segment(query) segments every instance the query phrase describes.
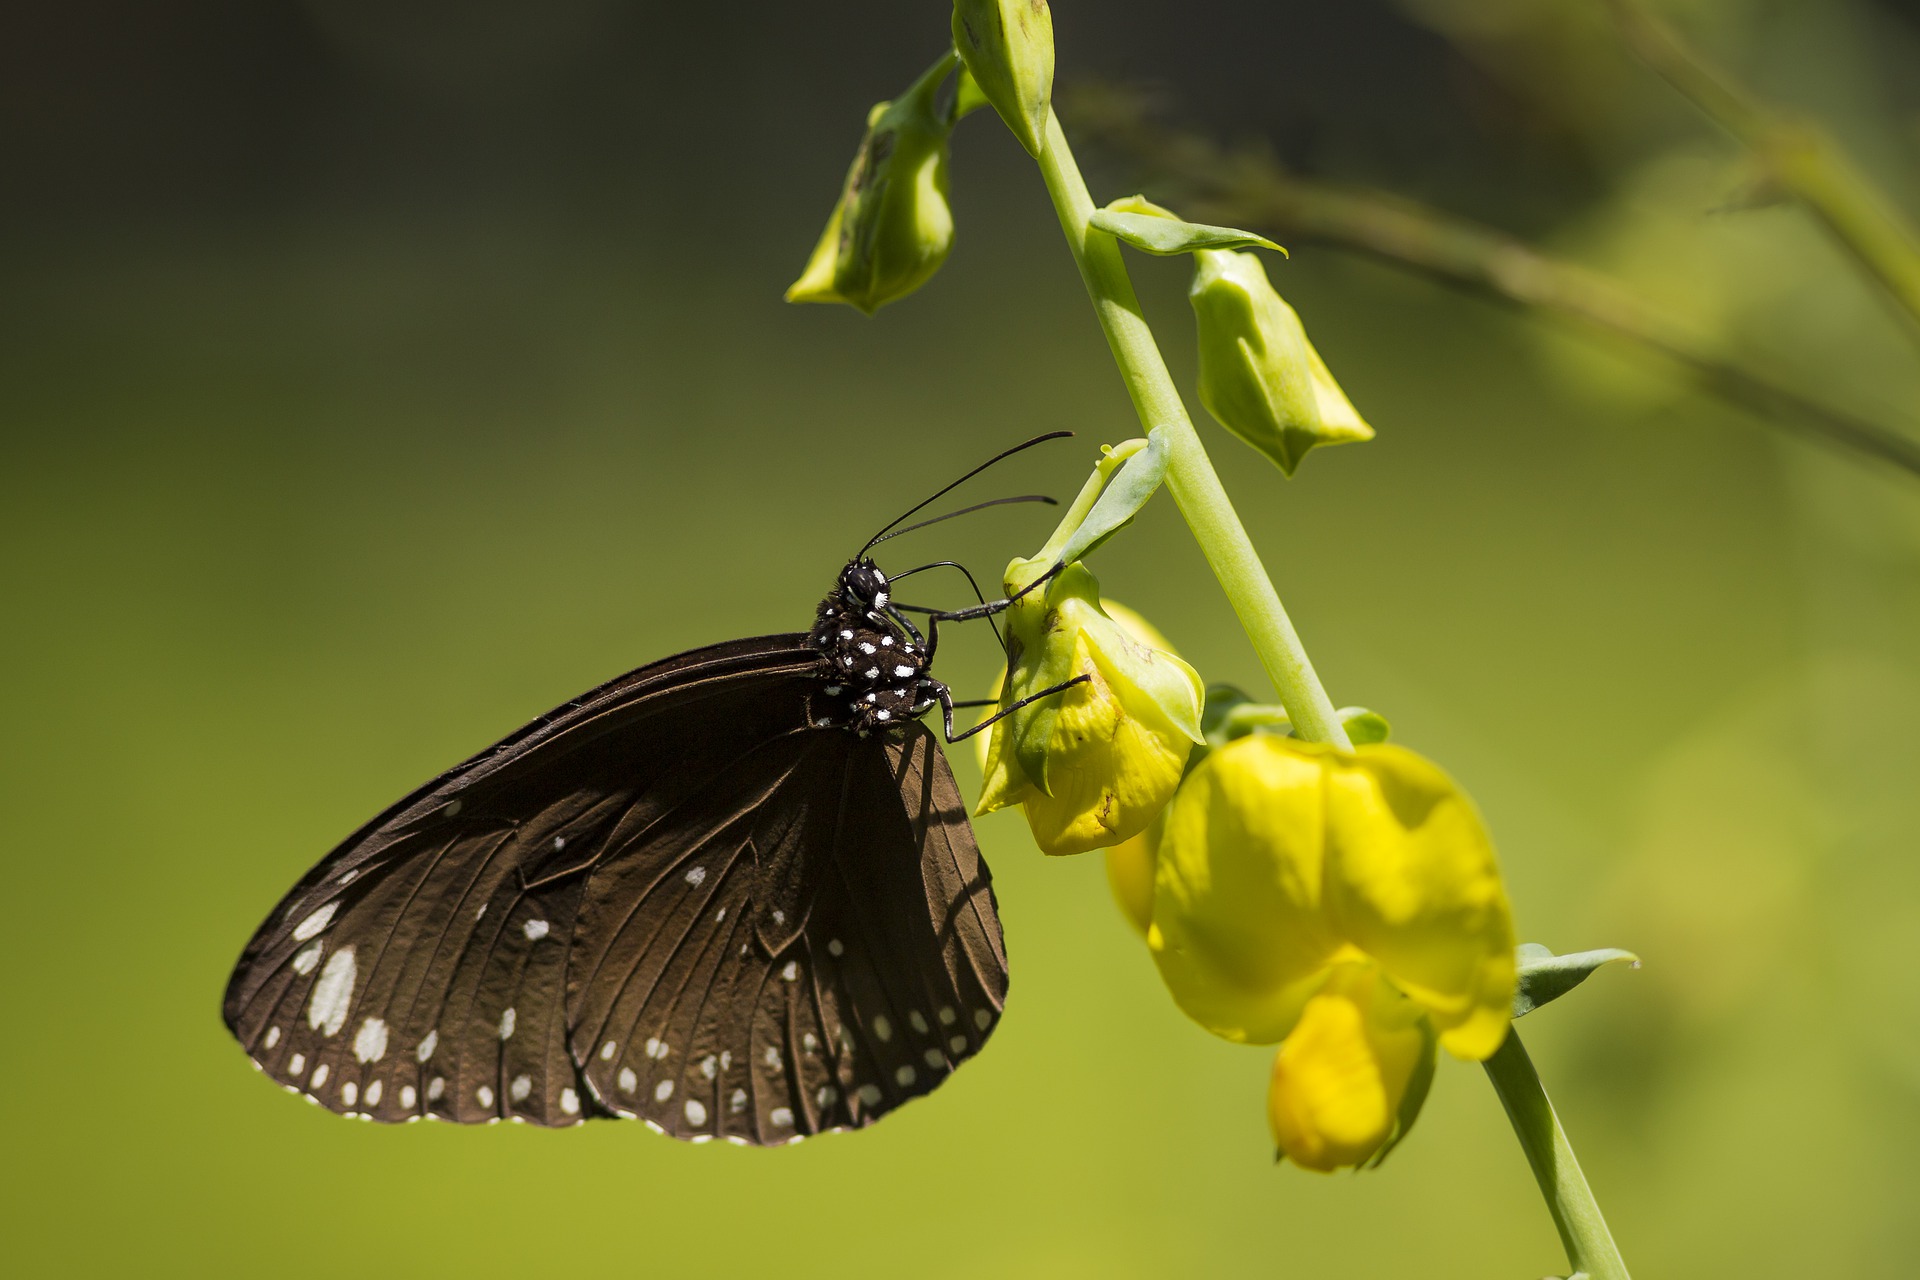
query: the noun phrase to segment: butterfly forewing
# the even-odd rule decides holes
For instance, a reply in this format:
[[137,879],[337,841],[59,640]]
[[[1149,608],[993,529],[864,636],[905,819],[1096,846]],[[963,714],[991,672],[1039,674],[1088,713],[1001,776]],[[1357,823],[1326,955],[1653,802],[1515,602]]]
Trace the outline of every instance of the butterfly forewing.
[[268,1075],[334,1110],[392,1122],[427,1116],[472,1123],[511,1118],[558,1126],[600,1114],[636,1115],[677,1136],[775,1144],[829,1128],[861,1125],[938,1083],[985,1040],[1005,999],[1005,957],[988,882],[945,759],[917,723],[873,738],[819,725],[813,712],[823,665],[802,636],[774,636],[695,651],[636,671],[561,707],[394,805],[312,870],[250,942],[228,988],[226,1021]]

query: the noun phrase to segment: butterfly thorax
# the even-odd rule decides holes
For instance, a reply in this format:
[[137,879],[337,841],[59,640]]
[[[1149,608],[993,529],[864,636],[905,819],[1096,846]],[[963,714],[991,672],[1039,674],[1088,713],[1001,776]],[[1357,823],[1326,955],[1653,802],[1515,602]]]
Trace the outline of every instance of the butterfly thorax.
[[886,577],[869,561],[858,560],[844,568],[834,591],[821,601],[809,640],[824,656],[828,672],[820,696],[813,700],[812,717],[817,727],[845,727],[863,736],[913,720],[935,705],[935,682],[927,675],[928,655],[916,632],[891,606]]

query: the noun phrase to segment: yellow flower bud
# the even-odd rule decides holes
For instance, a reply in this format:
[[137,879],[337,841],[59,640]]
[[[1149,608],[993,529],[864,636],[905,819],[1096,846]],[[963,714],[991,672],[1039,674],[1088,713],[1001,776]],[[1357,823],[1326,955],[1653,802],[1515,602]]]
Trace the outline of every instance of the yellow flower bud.
[[1202,403],[1220,424],[1272,459],[1289,476],[1305,454],[1314,446],[1370,439],[1375,433],[1360,417],[1307,338],[1297,314],[1271,286],[1262,263],[1254,253],[1206,249],[1195,254],[1196,269],[1189,295],[1198,321],[1199,392]]
[[951,23],[955,47],[982,96],[991,104],[1029,153],[1038,157],[1044,149],[1054,69],[1054,45],[1050,11],[1046,0],[956,0]]
[[1341,749],[1256,733],[1214,750],[1187,778],[1170,808],[1159,854],[1148,944],[1176,1001],[1194,1020],[1228,1040],[1267,1044],[1288,1037],[1332,969],[1351,962],[1366,962],[1416,1005],[1452,1055],[1480,1061],[1497,1049],[1508,1027],[1515,980],[1514,938],[1508,902],[1489,840],[1469,800],[1441,770],[1405,748],[1384,744]]
[[1277,1150],[1302,1167],[1323,1172],[1366,1164],[1413,1123],[1432,1067],[1435,1046],[1418,1007],[1381,978],[1372,964],[1351,963],[1338,966],[1305,1005],[1298,1021],[1276,1055],[1268,1094],[1268,1117]]
[[[1047,854],[1071,854],[1115,845],[1142,831],[1173,794],[1192,746],[1202,739],[1198,725],[1204,686],[1192,668],[1172,653],[1143,642],[1101,607],[1096,579],[1078,561],[1016,603],[1007,615],[1012,660],[1002,705],[1082,675],[1089,680],[1014,712],[995,725],[989,745],[984,793],[976,812],[982,814],[1015,804],[1022,806],[1038,846]],[[1010,594],[1048,567],[1041,562],[1014,562],[1006,580]]]
[[936,104],[936,92],[950,70],[950,61],[937,67],[898,100],[877,104],[869,114],[867,132],[846,178],[842,195],[803,273],[786,292],[787,302],[849,303],[867,314],[918,289],[942,266],[952,246],[954,227],[948,196],[951,117]]

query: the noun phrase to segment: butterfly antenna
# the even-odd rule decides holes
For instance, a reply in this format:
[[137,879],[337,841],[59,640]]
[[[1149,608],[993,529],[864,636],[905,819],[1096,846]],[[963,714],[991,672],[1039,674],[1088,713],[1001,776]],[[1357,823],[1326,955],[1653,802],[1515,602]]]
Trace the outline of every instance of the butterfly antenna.
[[1061,430],[1036,436],[998,454],[973,469],[890,522],[863,546],[855,558],[863,558],[872,546],[902,522],[960,485],[1007,458],[1041,443],[1052,440],[1071,437],[1074,432]]
[[1027,503],[1041,503],[1058,506],[1057,500],[1049,496],[1033,494],[999,498],[979,503],[884,533],[874,538],[863,552],[887,540],[954,518],[994,506]]

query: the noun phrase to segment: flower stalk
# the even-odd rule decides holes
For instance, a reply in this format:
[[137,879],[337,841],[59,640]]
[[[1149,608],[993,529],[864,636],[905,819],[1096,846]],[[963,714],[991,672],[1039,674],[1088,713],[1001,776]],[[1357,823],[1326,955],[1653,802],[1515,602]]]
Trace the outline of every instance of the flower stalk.
[[1350,741],[1259,556],[1217,476],[1144,317],[1115,238],[1090,226],[1096,208],[1057,119],[1049,110],[1045,146],[1038,160],[1050,197],[1140,421],[1146,429],[1164,428],[1172,450],[1165,483],[1237,614],[1301,737],[1348,749]]
[[[1162,430],[1171,448],[1165,482],[1263,662],[1298,737],[1351,751],[1352,744],[1200,440],[1148,326],[1121,256],[1120,241],[1090,225],[1096,208],[1056,116],[1048,110],[1044,148],[1037,158],[1052,202],[1139,419],[1149,431]],[[1576,1276],[1589,1280],[1628,1280],[1627,1270],[1518,1035],[1511,1029],[1484,1066],[1509,1115],[1565,1245]]]
[[1629,1273],[1537,1073],[1515,1029],[1510,1029],[1500,1048],[1483,1065],[1512,1123],[1563,1243],[1575,1275],[1595,1280],[1628,1280]]

